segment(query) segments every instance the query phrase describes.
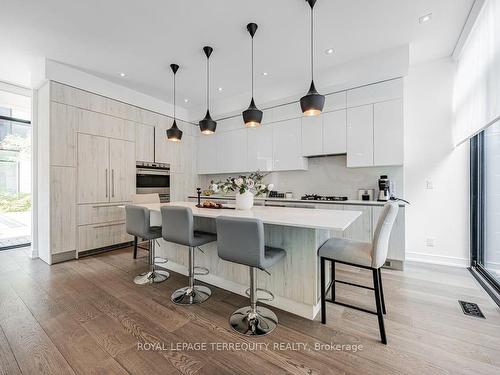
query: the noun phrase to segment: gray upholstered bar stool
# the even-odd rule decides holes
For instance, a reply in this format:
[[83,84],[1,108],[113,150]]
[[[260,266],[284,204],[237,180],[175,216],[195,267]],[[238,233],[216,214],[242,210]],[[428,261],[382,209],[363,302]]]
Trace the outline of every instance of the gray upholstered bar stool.
[[[342,306],[356,309],[365,312],[377,315],[379,324],[379,329],[382,343],[387,344],[383,315],[386,313],[380,268],[384,265],[387,257],[388,247],[391,232],[398,213],[398,203],[393,200],[385,204],[377,225],[372,243],[368,243],[338,238],[332,238],[327,241],[319,248],[318,253],[320,257],[320,270],[321,278],[320,282],[321,304],[321,320],[324,325],[326,322],[326,302],[334,303]],[[335,283],[341,283],[366,289],[373,290],[375,295],[376,312],[337,301],[335,293]],[[335,263],[340,263],[352,266],[371,270],[373,278],[373,288],[344,281],[335,279]],[[329,285],[326,287],[325,274],[325,260],[331,261],[331,277]],[[330,289],[332,298],[327,300],[326,295]]]
[[162,270],[157,270],[155,267],[155,240],[161,237],[162,226],[150,226],[150,211],[146,208],[132,205],[128,205],[125,207],[126,213],[126,229],[127,233],[136,237],[142,238],[149,241],[150,245],[149,258],[149,271],[141,274],[134,278],[134,283],[142,285],[146,284],[164,282],[169,276],[169,272]]
[[[219,257],[224,260],[248,266],[250,267],[250,287],[246,294],[250,297],[250,305],[234,311],[229,320],[231,326],[235,331],[248,336],[259,336],[268,334],[276,328],[278,321],[276,314],[268,308],[257,306],[257,301],[271,301],[275,298],[272,293],[264,289],[256,288],[256,270],[260,269],[264,271],[282,259],[286,253],[283,249],[265,246],[264,227],[261,220],[252,218],[238,218],[221,216],[216,218],[218,243],[217,244]],[[268,293],[271,298],[257,298],[257,291]]]
[[[152,193],[150,194],[136,194],[132,196],[132,203],[133,205],[154,203],[160,203],[159,193]],[[133,258],[136,259],[137,257],[137,252],[138,248],[144,249],[145,250],[151,250],[140,246],[139,243],[139,238],[136,236],[134,236],[134,241]]]
[[[194,229],[194,222],[192,210],[188,207],[174,206],[161,206],[162,222],[162,235],[164,240],[170,242],[189,247],[189,263],[188,267],[189,277],[189,285],[174,291],[171,297],[172,302],[183,305],[188,305],[201,303],[210,297],[211,291],[208,287],[201,285],[195,285],[195,275],[208,275],[208,269],[194,266],[194,249],[197,248],[201,251],[199,247],[205,244],[216,241],[217,237],[215,234],[196,231]],[[200,269],[205,272],[196,273],[195,269]]]

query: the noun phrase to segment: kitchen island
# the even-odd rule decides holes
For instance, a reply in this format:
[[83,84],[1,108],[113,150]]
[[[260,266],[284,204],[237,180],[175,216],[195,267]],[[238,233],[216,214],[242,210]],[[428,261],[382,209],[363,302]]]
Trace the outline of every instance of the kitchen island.
[[[285,259],[268,270],[270,275],[262,271],[257,273],[257,286],[272,291],[276,298],[268,304],[312,320],[319,310],[319,261],[317,257],[317,249],[327,239],[334,236],[339,236],[360,216],[362,212],[351,211],[277,207],[266,207],[258,206],[246,212],[232,209],[219,209],[197,208],[193,202],[175,202],[164,204],[140,204],[151,210],[151,223],[161,223],[160,206],[169,205],[191,207],[194,216],[196,229],[216,233],[215,218],[219,216],[247,217],[258,218],[264,221],[266,245],[283,248],[287,253]],[[195,251],[195,265],[210,269],[210,275],[197,275],[196,279],[241,295],[245,295],[245,291],[249,286],[249,276],[248,267],[221,260],[217,254],[217,242],[202,246],[204,253]],[[159,239],[156,251],[156,256],[168,259],[167,263],[157,265],[187,276],[188,248]]]

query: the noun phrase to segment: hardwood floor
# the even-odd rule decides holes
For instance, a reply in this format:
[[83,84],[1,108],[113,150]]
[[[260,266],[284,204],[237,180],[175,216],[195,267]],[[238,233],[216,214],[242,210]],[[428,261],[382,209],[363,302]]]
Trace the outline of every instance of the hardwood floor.
[[[232,311],[249,303],[245,298],[214,287],[212,297],[202,305],[186,307],[173,305],[169,298],[173,290],[186,284],[186,276],[174,274],[166,282],[152,286],[137,286],[132,281],[134,276],[146,269],[146,252],[140,249],[140,259],[132,260],[132,249],[124,249],[49,267],[40,260],[30,260],[22,250],[0,251],[0,374],[264,374],[400,374],[500,374],[500,309],[492,302],[466,270],[433,265],[407,264],[405,272],[382,270],[387,309],[386,322],[388,346],[380,344],[376,317],[332,304],[327,305],[327,326],[274,309],[280,320],[278,328],[270,335],[256,339],[239,336],[228,328],[228,318]],[[337,299],[373,308],[373,295],[370,291],[339,284],[337,288]],[[369,283],[371,276],[368,272],[338,266],[337,278],[358,283]],[[487,319],[467,318],[459,309],[458,298],[479,303]],[[344,344],[343,350],[316,349],[315,344]],[[203,348],[182,348],[181,344],[207,345]]]

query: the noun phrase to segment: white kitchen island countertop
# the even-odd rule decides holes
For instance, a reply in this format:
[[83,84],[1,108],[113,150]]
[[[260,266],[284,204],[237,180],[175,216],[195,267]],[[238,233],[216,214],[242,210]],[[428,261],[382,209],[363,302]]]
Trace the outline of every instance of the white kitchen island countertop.
[[161,207],[169,205],[174,206],[181,206],[191,208],[195,217],[214,218],[221,216],[226,216],[248,218],[257,218],[263,221],[264,224],[270,224],[295,227],[343,231],[349,227],[362,213],[359,211],[348,211],[324,209],[295,208],[263,206],[255,206],[250,210],[220,209],[198,208],[194,202],[170,202],[172,203],[137,204],[140,206],[159,212]]

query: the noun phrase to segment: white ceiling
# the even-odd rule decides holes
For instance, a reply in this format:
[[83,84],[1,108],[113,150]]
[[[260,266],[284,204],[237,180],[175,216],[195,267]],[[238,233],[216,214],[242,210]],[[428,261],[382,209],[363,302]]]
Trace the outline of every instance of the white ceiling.
[[[169,64],[175,62],[181,66],[178,75],[178,103],[189,110],[203,112],[205,96],[205,61],[201,47],[207,44],[214,47],[212,58],[212,97],[214,101],[223,101],[250,92],[250,39],[245,27],[248,22],[256,22],[259,26],[255,39],[256,99],[258,103],[284,97],[278,87],[286,85],[287,96],[305,92],[308,87],[309,75],[309,8],[305,0],[169,0],[91,0],[79,1],[57,0],[2,0],[3,17],[0,26],[0,48],[3,56],[10,56],[14,66],[38,57],[45,57],[71,65],[152,96],[172,102],[172,79]],[[321,76],[339,64],[409,43],[411,63],[443,57],[451,54],[474,0],[318,0],[315,8],[316,18],[316,40],[317,86],[322,88]],[[417,18],[428,13],[433,13],[431,22],[420,25]],[[336,52],[329,56],[323,52],[331,46]],[[240,107],[248,106],[247,100],[242,100]],[[119,76],[120,71],[128,74],[124,79]],[[264,71],[269,73],[268,77],[261,76]],[[227,108],[226,113],[239,108]],[[217,87],[224,87],[222,92],[217,91]],[[189,98],[189,103],[184,103],[183,98]]]

